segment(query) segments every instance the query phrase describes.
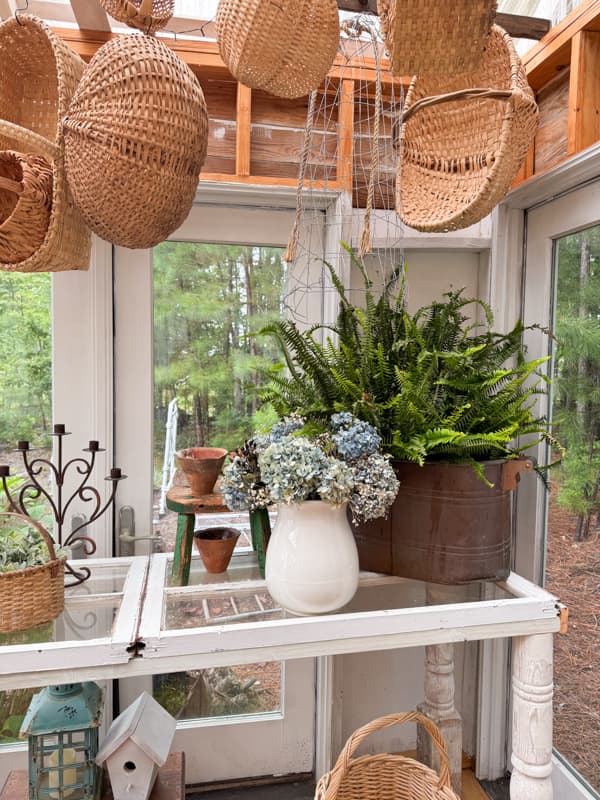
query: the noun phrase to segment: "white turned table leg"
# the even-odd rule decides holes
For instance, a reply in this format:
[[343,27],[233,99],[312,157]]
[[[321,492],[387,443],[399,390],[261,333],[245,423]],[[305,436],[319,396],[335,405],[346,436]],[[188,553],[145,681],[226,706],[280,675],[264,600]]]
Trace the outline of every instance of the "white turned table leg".
[[[448,749],[453,789],[460,797],[462,777],[462,720],[455,706],[454,651],[454,643],[426,646],[424,685],[424,702],[418,706],[418,710],[434,722],[442,732]],[[417,733],[417,758],[437,771],[439,767],[439,760],[428,735],[418,726]],[[449,597],[455,590],[451,587],[428,585],[427,590],[427,601],[429,605],[447,602]]]
[[[444,737],[448,750],[453,789],[460,796],[461,792],[462,770],[462,720],[454,705],[455,682],[454,677],[454,644],[449,644],[426,646],[425,673],[425,701],[417,707],[419,711],[435,722]],[[437,770],[439,769],[439,759],[427,733],[419,727],[417,735],[417,752],[419,760]]]
[[512,773],[510,785],[510,800],[553,800],[551,773],[552,740],[553,654],[553,638],[552,633],[513,638],[512,674],[513,709],[512,718]]

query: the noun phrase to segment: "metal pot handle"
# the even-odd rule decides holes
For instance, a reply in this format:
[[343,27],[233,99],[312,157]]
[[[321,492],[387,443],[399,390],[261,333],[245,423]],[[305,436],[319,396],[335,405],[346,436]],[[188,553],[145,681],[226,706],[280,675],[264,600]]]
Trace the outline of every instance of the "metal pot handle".
[[519,459],[509,460],[504,463],[502,467],[502,487],[503,491],[512,491],[516,489],[519,481],[521,472],[532,473],[534,466],[533,459],[521,458]]

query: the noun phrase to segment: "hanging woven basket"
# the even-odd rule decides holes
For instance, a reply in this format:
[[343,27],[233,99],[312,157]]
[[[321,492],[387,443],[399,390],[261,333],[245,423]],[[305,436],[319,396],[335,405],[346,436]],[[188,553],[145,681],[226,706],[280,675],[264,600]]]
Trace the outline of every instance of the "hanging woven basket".
[[[431,720],[416,711],[388,715],[374,720],[355,731],[347,741],[333,769],[322,777],[316,787],[315,800],[460,800],[451,787],[449,760],[445,743],[440,731]],[[416,722],[428,732],[439,757],[440,766],[439,773],[412,758],[397,754],[383,754],[369,755],[353,758],[353,754],[364,739],[371,734],[381,729],[406,722]]]
[[407,95],[400,138],[397,183],[397,210],[404,224],[421,231],[440,232],[464,228],[477,222],[490,213],[510,188],[533,140],[537,126],[538,115],[537,104],[510,36],[498,26],[493,26],[480,68],[476,72],[450,77],[414,77]]
[[7,260],[0,253],[0,270],[16,270],[24,272],[57,271],[88,268],[91,244],[90,234],[73,202],[65,177],[61,121],[83,72],[85,64],[45,23],[33,16],[20,14],[18,18],[10,18],[0,25],[0,149],[32,154],[45,158],[52,170],[50,213],[45,235],[28,256],[17,261]]
[[222,58],[232,74],[244,85],[284,98],[297,98],[308,94],[319,87],[333,64],[337,51],[339,39],[339,18],[336,0],[280,0],[276,3],[271,0],[220,0],[216,17],[217,37]]
[[9,530],[20,529],[24,530],[34,528],[44,541],[48,552],[48,561],[40,565],[17,570],[0,572],[0,633],[4,633],[23,630],[52,621],[61,613],[64,607],[64,558],[57,558],[51,536],[38,522],[26,516],[10,512],[1,512],[0,517],[0,535]]
[[69,182],[76,202],[90,228],[101,237],[115,244],[132,248],[148,248],[160,243],[182,224],[192,205],[207,147],[208,135],[208,116],[201,87],[191,70],[162,42],[152,37],[133,35],[113,39],[100,49],[89,64],[64,121],[66,165]]
[[0,262],[17,263],[30,257],[43,243],[49,226],[52,198],[52,167],[43,156],[26,155],[11,151],[0,151]]
[[19,14],[18,18],[10,18],[0,24],[0,72],[2,76],[0,83],[0,149],[15,149],[42,154],[49,159],[53,159],[60,135],[60,122],[67,109],[85,66],[84,62],[41,20],[30,15]]
[[434,0],[376,0],[382,28],[394,75],[398,76],[435,74],[445,76],[476,69],[483,55],[485,46],[496,12],[496,0],[455,0],[450,4]]
[[109,15],[131,27],[139,29],[148,34],[152,34],[164,28],[173,16],[175,4],[175,0],[100,0],[101,4]]

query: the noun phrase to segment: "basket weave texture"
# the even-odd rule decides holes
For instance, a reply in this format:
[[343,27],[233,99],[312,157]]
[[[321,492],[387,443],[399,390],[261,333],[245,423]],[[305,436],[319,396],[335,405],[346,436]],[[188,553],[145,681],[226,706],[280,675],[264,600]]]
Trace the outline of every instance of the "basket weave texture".
[[28,257],[17,261],[4,260],[0,255],[0,269],[28,272],[88,269],[91,245],[90,234],[75,206],[67,184],[64,169],[64,152],[61,121],[84,69],[84,62],[42,21],[31,15],[20,14],[18,19],[10,18],[0,25],[0,150],[11,150],[44,157],[52,166],[52,195],[50,216],[44,238]]
[[[445,743],[437,725],[416,711],[388,715],[374,720],[353,733],[346,743],[333,769],[322,777],[316,787],[315,800],[460,800],[451,787],[449,762]],[[360,743],[370,734],[383,728],[408,722],[416,722],[425,728],[430,735],[440,758],[440,773],[411,758],[395,754],[380,754],[351,758]]]
[[[401,134],[401,154],[398,162],[397,211],[405,224],[420,231],[441,232],[464,228],[477,222],[490,213],[510,188],[533,140],[537,126],[538,110],[533,92],[529,86],[524,69],[508,34],[494,25],[480,67],[476,72],[446,78],[436,77],[414,77],[407,95],[404,117],[414,112],[403,124]],[[455,92],[465,93],[468,89],[472,95],[450,99],[444,95]]]
[[64,121],[66,165],[69,182],[76,202],[90,228],[101,237],[115,244],[132,248],[149,248],[163,241],[184,221],[192,205],[208,144],[208,117],[202,89],[192,71],[162,42],[152,37],[133,35],[111,40],[96,53],[82,79]]
[[319,87],[334,62],[339,42],[339,18],[336,0],[229,0],[220,0],[216,17],[217,37],[222,58],[232,74],[244,85],[284,98],[297,98],[308,94]]
[[16,263],[25,260],[35,252],[43,243],[49,223],[52,199],[52,167],[43,156],[19,153],[12,151],[0,151],[0,262]]
[[455,0],[450,4],[434,0],[376,0],[382,30],[390,57],[393,74],[397,76],[435,74],[444,75],[475,70],[482,57],[487,38],[496,13],[496,0]]
[[175,0],[100,0],[101,6],[114,18],[128,25],[141,30],[148,34],[152,34],[165,27],[173,16],[175,4]]
[[64,559],[56,557],[53,541],[50,535],[38,522],[24,515],[3,511],[0,515],[0,523],[18,523],[35,528],[46,543],[49,555],[49,561],[42,565],[10,572],[0,573],[0,633],[24,630],[54,620],[64,609]]

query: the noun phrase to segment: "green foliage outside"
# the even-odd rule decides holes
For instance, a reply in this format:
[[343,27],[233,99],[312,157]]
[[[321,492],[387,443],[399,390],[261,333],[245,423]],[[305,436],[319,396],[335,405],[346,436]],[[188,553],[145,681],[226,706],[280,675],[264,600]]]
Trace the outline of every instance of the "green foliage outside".
[[[0,691],[0,745],[13,743],[19,740],[18,734],[25,715],[33,696],[39,689],[26,688],[7,691]],[[0,646],[31,644],[53,641],[53,623],[45,623],[26,630],[7,633],[0,633]]]
[[285,293],[286,267],[281,258],[282,251],[277,248],[166,242],[154,249],[154,273],[155,451],[158,459],[162,453],[168,403],[176,396],[179,405],[178,448],[209,445],[233,449],[241,445],[256,427],[271,421],[272,413],[260,406],[258,390],[264,381],[262,371],[276,360],[276,347],[266,340],[260,341],[247,335],[284,314],[283,299]]
[[578,515],[575,538],[579,540],[589,535],[594,514],[600,514],[600,231],[598,227],[562,238],[557,243],[556,308],[555,333],[556,339],[555,356],[553,410],[554,430],[566,448],[558,488],[558,501],[562,506]]
[[[377,299],[362,264],[353,257],[355,267],[362,272],[365,286],[364,308],[352,305],[332,270],[331,274],[341,302],[337,323],[328,331],[324,345],[320,340],[321,326],[301,332],[293,322],[277,321],[260,331],[276,341],[285,359],[264,394],[281,415],[297,410],[305,417],[317,419],[328,418],[333,412],[347,410],[376,427],[383,439],[383,448],[397,458],[422,464],[426,460],[471,461],[482,476],[476,461],[518,455],[522,450],[514,444],[515,437],[531,435],[538,440],[548,438],[547,423],[535,415],[536,395],[545,391],[545,359],[527,360],[522,344],[523,327],[520,323],[506,334],[494,332],[491,312],[483,302],[465,297],[460,290],[411,314],[406,310],[403,280],[393,281]],[[478,313],[484,318],[482,324],[467,324]]]
[[50,426],[51,408],[51,337],[50,274],[28,274],[1,272],[0,277],[0,340],[2,344],[2,357],[0,361],[0,446],[14,447],[18,439],[30,439],[39,445],[49,443],[43,436]]

